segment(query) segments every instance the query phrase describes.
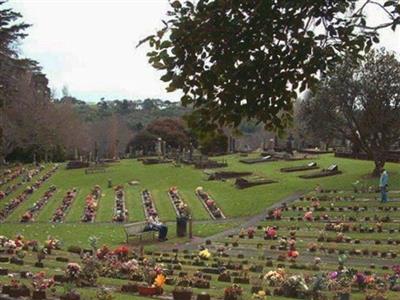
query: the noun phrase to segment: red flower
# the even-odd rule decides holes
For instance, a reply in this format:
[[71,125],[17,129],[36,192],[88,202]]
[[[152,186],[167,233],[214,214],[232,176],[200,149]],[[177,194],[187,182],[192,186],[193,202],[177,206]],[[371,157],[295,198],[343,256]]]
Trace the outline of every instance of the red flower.
[[129,248],[125,246],[121,246],[117,247],[114,251],[114,254],[120,256],[127,256],[129,252]]
[[293,258],[297,258],[299,256],[299,252],[295,250],[290,250],[288,253],[288,257]]

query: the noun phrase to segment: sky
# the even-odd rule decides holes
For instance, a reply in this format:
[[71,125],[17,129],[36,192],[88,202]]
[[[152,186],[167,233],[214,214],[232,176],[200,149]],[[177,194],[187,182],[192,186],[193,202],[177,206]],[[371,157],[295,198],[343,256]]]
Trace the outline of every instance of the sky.
[[[103,97],[108,100],[119,99],[134,99],[157,98],[175,101],[179,100],[180,92],[168,93],[165,90],[166,85],[159,79],[162,74],[151,67],[148,63],[146,55],[148,47],[144,45],[136,49],[137,43],[163,26],[161,20],[166,18],[166,13],[169,7],[168,0],[9,0],[9,5],[22,14],[25,22],[33,25],[28,30],[29,35],[21,44],[21,55],[38,61],[49,79],[51,88],[57,91],[59,97],[63,86],[67,86],[70,94],[81,100],[92,102],[97,102]],[[384,46],[388,49],[400,53],[400,27],[395,34],[389,30],[382,33],[380,46]],[[383,17],[376,9],[369,12],[369,18],[372,23],[381,21]]]
[[98,101],[103,97],[110,100],[115,99],[133,99],[156,98],[175,101],[180,98],[178,93],[169,93],[165,91],[166,84],[159,80],[162,74],[151,67],[146,56],[148,47],[144,45],[136,49],[137,42],[163,27],[161,20],[165,18],[169,6],[167,0],[9,0],[9,5],[22,14],[25,22],[33,25],[28,30],[29,36],[21,42],[22,55],[39,61],[50,82],[50,86],[58,91],[60,97],[63,85],[67,86],[70,94],[85,101]]

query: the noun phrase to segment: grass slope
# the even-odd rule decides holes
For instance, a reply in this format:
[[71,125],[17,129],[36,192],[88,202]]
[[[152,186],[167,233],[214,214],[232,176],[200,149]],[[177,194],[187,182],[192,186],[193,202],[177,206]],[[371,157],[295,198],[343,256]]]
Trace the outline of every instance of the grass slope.
[[[113,185],[124,184],[126,196],[126,203],[129,213],[129,222],[144,221],[143,210],[140,198],[140,191],[145,188],[149,189],[153,195],[161,220],[166,221],[175,221],[175,213],[168,198],[167,191],[170,186],[177,186],[182,196],[191,208],[195,220],[210,220],[209,216],[194,193],[196,187],[201,186],[214,197],[216,201],[228,218],[248,216],[263,212],[268,207],[279,200],[296,192],[304,192],[314,189],[318,183],[324,188],[349,190],[353,182],[362,178],[365,183],[371,185],[377,185],[377,179],[368,176],[374,166],[372,162],[366,161],[336,158],[329,153],[307,161],[287,162],[282,161],[248,165],[239,162],[240,157],[236,155],[225,156],[229,166],[226,170],[247,171],[279,181],[278,183],[239,190],[234,187],[232,179],[224,182],[218,181],[205,181],[206,177],[201,170],[197,170],[190,166],[175,167],[170,164],[152,165],[145,165],[135,160],[126,160],[110,165],[105,172],[86,175],[83,169],[73,170],[66,170],[63,166],[37,191],[10,216],[5,223],[0,226],[0,234],[13,235],[18,232],[24,233],[31,238],[45,239],[49,234],[56,235],[68,244],[79,243],[86,243],[89,235],[98,235],[104,243],[114,245],[124,241],[124,235],[121,225],[113,224],[112,220],[114,203],[114,190],[107,187],[110,179]],[[317,161],[320,166],[324,168],[335,162],[344,173],[338,176],[305,180],[297,176],[308,172],[280,173],[280,168],[300,165],[311,161]],[[80,222],[83,212],[85,197],[96,183],[102,187],[102,194],[96,219],[94,224],[84,224]],[[45,207],[39,212],[36,223],[28,224],[17,224],[21,216],[47,189],[52,184],[57,186],[57,192]],[[49,221],[67,191],[75,186],[78,190],[78,195],[66,218],[66,224],[49,225]],[[399,164],[387,164],[386,166],[390,174],[390,189],[400,189]],[[220,226],[216,226],[212,224],[194,225],[194,231],[204,236],[222,230]],[[131,186],[127,183],[134,179],[140,182],[139,186]],[[229,228],[233,223],[227,223],[223,228]],[[172,225],[170,232],[175,230]]]

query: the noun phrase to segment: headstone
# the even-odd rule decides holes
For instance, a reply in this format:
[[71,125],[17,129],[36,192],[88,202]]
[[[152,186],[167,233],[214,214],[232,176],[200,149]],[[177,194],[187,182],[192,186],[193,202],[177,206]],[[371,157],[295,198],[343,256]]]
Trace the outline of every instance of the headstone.
[[162,154],[162,139],[160,138],[157,139],[156,148],[156,152],[158,156],[161,156]]
[[332,165],[330,165],[327,170],[331,172],[333,171],[337,171],[338,170],[338,166],[334,164]]
[[98,145],[96,141],[95,140],[94,147],[94,158],[97,163],[98,160]]
[[288,140],[287,138],[286,152],[290,154],[293,154],[293,139],[292,135],[289,135]]
[[162,155],[163,157],[166,156],[166,151],[167,153],[166,148],[167,148],[166,145],[166,141],[162,141],[161,148]]
[[189,150],[189,160],[191,161],[193,158],[193,152],[194,148],[192,143],[190,143]]
[[275,146],[275,140],[272,138],[271,138],[268,143],[267,150],[267,151],[272,152],[274,152]]

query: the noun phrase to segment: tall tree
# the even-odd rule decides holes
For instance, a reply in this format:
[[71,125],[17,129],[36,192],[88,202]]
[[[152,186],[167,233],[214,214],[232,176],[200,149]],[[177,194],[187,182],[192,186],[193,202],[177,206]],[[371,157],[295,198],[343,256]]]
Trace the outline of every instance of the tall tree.
[[303,133],[303,139],[306,134],[309,140],[313,141],[318,145],[322,142],[329,146],[334,139],[341,139],[343,136],[337,130],[331,121],[337,117],[336,104],[332,101],[327,100],[325,96],[321,95],[322,90],[316,92],[315,98],[311,93],[307,93],[304,98],[299,99],[297,102],[297,112],[295,115],[295,127],[299,133]]
[[336,132],[349,140],[366,153],[375,162],[374,175],[378,175],[381,168],[385,165],[387,153],[400,139],[400,62],[396,59],[395,55],[382,50],[377,52],[374,51],[367,55],[365,62],[360,64],[348,58],[323,80],[319,90],[314,97],[310,99],[308,105],[314,108],[307,111],[310,125],[315,120],[321,120],[317,123],[324,128],[327,135]]
[[[399,1],[344,0],[326,1],[304,0],[293,1],[269,0],[234,1],[229,0],[194,0],[190,1],[171,1],[171,9],[168,13],[169,19],[165,22],[165,27],[138,44],[148,42],[152,49],[148,54],[149,60],[153,67],[165,72],[161,79],[169,84],[167,91],[181,90],[183,94],[181,101],[184,105],[192,105],[202,118],[201,125],[206,128],[229,125],[237,127],[243,119],[255,119],[265,124],[266,128],[281,130],[291,123],[292,117],[293,100],[297,98],[297,92],[315,85],[319,74],[331,69],[348,52],[357,58],[370,48],[374,42],[378,42],[378,30],[390,26],[394,31],[400,22],[400,5]],[[365,11],[368,6],[375,6],[384,11],[388,18],[387,22],[373,26],[367,22]]]
[[181,148],[188,146],[190,141],[190,137],[185,124],[182,119],[174,118],[163,118],[154,121],[147,126],[146,130],[152,134],[163,139],[170,146],[174,148],[182,147]]

